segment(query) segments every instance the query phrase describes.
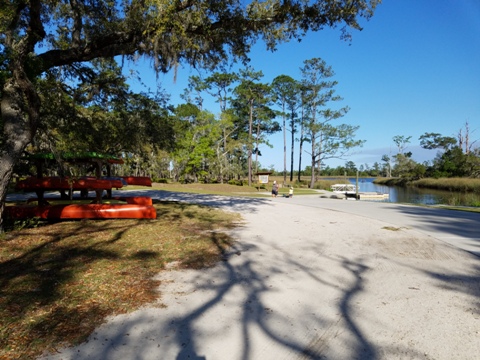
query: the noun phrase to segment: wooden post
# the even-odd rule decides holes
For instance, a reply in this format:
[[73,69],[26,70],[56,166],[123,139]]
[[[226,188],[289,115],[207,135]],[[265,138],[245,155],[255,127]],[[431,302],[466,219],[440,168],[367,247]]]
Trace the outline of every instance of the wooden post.
[[357,169],[356,176],[356,200],[359,200],[359,173]]

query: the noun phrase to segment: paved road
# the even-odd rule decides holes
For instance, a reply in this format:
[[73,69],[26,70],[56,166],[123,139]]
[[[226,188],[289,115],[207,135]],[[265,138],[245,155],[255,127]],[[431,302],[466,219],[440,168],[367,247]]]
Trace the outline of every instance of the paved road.
[[480,256],[480,213],[469,212],[450,210],[440,208],[426,207],[369,201],[337,200],[320,198],[316,196],[299,196],[292,199],[285,199],[285,201],[289,201],[300,205],[321,208],[339,212],[338,216],[342,216],[342,212],[366,217],[392,224],[392,226],[411,228],[422,232],[455,246]]
[[[339,219],[344,213],[353,214],[381,221],[390,224],[395,227],[403,227],[417,230],[476,255],[480,257],[480,213],[449,210],[440,208],[371,201],[363,201],[345,200],[325,198],[320,195],[295,196],[291,199],[279,197],[274,199],[268,198],[269,200],[334,211],[338,212]],[[140,193],[148,193],[152,198],[185,201],[191,201],[219,207],[230,210],[241,209],[247,202],[251,202],[250,197],[245,201],[236,201],[205,195],[163,192],[146,190]]]

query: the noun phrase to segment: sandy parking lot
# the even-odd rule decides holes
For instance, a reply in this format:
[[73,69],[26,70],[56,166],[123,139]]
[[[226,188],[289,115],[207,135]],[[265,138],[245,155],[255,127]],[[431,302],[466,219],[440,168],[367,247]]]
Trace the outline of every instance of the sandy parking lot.
[[[233,233],[238,242],[225,259],[214,268],[198,271],[179,271],[174,269],[160,274],[159,303],[132,313],[112,318],[93,333],[88,342],[75,348],[64,349],[48,359],[365,359],[475,359],[480,352],[480,258],[443,241],[423,230],[402,226],[364,216],[315,207],[281,198],[260,200],[199,197],[183,194],[171,195],[163,193],[156,197],[207,202],[242,213],[246,222]],[[341,200],[317,199],[324,202]]]

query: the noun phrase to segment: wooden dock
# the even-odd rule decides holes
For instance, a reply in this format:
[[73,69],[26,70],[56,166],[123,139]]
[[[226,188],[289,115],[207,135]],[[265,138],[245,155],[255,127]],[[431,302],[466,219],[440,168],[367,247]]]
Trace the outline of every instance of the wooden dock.
[[389,199],[389,194],[376,192],[359,192],[359,200],[382,200]]
[[[389,194],[380,193],[376,192],[358,192],[358,200],[368,200],[373,201],[377,200],[380,201],[384,200],[389,199]],[[352,192],[324,192],[321,197],[327,198],[338,199],[357,200],[357,194]]]

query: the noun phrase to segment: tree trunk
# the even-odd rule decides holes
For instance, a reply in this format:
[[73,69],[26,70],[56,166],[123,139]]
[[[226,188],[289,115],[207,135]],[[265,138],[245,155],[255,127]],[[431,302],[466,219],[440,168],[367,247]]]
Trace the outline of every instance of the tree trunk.
[[310,189],[312,189],[314,188],[315,180],[315,167],[316,163],[315,146],[315,134],[312,134],[311,158],[311,174]]
[[18,162],[26,146],[31,142],[36,125],[39,117],[40,101],[30,81],[18,69],[14,78],[7,80],[4,86],[1,103],[1,115],[3,123],[3,143],[0,152],[0,231],[3,231],[3,221],[6,197],[8,186],[12,178],[14,165]]
[[3,216],[5,207],[5,203],[8,185],[9,185],[12,176],[14,161],[15,163],[14,157],[4,152],[0,158],[0,197],[1,195],[0,212],[1,216],[0,221],[0,232],[3,232]]
[[299,160],[298,177],[298,181],[301,182],[301,177],[302,171],[301,172],[302,157],[303,145],[303,141],[304,140],[300,139],[299,154]]
[[283,106],[282,110],[283,116],[282,114],[283,120],[283,138],[284,146],[283,150],[284,156],[284,164],[283,175],[284,177],[283,182],[283,186],[287,185],[286,184],[286,163],[287,165],[286,150],[287,147],[286,142],[286,125],[285,106],[283,101]]
[[258,173],[258,156],[259,150],[260,132],[260,120],[257,120],[256,139],[256,145],[255,164],[255,173]]
[[299,155],[299,166],[298,177],[298,181],[301,182],[301,173],[302,155],[303,151],[304,135],[304,109],[302,105],[301,117],[300,130],[300,136]]
[[292,110],[291,119],[291,164],[290,169],[291,167],[290,174],[290,180],[291,184],[293,182],[294,162],[294,151],[295,131],[295,126],[294,117],[294,113]]
[[253,101],[251,101],[250,104],[249,124],[248,145],[248,186],[252,186],[252,148],[253,142],[252,144],[253,123]]

